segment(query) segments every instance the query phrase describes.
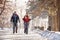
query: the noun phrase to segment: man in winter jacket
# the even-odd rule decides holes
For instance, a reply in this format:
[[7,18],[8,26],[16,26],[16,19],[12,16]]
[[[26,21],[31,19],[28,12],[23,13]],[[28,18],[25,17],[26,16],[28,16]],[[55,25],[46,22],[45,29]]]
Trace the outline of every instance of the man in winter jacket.
[[11,18],[11,22],[13,22],[13,33],[15,33],[16,32],[17,34],[17,28],[18,30],[17,24],[19,20],[20,23],[19,17],[16,13],[16,11],[15,11],[12,16]]

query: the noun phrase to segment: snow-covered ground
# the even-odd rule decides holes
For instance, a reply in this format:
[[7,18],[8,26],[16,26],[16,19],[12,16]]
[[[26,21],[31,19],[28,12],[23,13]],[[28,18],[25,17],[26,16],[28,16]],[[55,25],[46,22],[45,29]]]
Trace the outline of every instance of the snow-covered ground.
[[24,29],[23,28],[19,28],[18,31],[18,33],[13,34],[12,32],[12,28],[4,28],[2,31],[0,28],[0,40],[60,40],[60,33],[59,35],[60,32],[53,32],[45,30],[46,31],[42,31],[38,29],[34,30],[29,30],[29,33],[28,34],[24,34]]
[[42,31],[38,29],[34,31],[43,37],[48,38],[48,40],[60,40],[60,33],[59,35],[60,32],[52,32],[47,30],[43,31]]
[[12,32],[12,28],[4,28],[2,31],[0,28],[0,40],[47,40],[47,38],[43,37],[42,36],[38,34],[33,31],[29,30],[29,33],[28,34],[24,34],[24,29],[20,29],[19,27],[18,32],[18,33],[13,34]]

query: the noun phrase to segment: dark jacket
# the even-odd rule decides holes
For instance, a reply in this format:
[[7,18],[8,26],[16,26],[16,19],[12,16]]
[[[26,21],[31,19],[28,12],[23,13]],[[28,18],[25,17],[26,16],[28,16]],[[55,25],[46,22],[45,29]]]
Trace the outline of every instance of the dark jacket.
[[19,18],[20,17],[16,14],[13,14],[11,18],[11,22],[16,23],[18,22]]

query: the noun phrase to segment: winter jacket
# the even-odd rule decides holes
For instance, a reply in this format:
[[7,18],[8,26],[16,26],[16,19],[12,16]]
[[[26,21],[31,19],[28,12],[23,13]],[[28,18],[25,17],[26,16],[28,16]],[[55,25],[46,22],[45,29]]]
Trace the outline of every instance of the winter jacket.
[[[23,21],[25,22],[29,22],[31,20],[28,16],[24,16]],[[26,17],[28,18],[25,18]]]
[[11,22],[16,23],[18,22],[19,18],[20,17],[16,14],[13,14],[11,18]]

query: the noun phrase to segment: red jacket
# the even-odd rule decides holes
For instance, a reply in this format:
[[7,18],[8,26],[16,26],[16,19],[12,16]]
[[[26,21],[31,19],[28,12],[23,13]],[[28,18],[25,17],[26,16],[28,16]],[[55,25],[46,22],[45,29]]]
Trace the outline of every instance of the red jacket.
[[[29,22],[31,20],[28,16],[24,16],[23,21],[25,22]],[[25,19],[25,17],[26,17],[26,18]]]

